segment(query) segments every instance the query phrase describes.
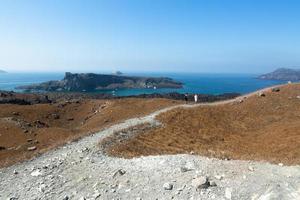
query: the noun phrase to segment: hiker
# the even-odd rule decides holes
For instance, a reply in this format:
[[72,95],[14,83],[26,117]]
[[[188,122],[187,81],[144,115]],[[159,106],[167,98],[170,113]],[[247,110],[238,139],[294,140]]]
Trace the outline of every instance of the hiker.
[[194,98],[195,103],[197,103],[198,99],[198,95],[196,94],[195,93]]
[[185,102],[187,103],[188,101],[188,94],[186,92],[184,95]]

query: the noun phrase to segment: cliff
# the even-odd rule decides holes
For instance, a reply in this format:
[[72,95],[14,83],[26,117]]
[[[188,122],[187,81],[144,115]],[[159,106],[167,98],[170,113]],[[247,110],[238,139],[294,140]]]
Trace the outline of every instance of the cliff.
[[280,68],[270,73],[264,74],[258,77],[260,79],[269,80],[273,80],[290,81],[300,81],[300,70],[298,69],[296,69]]
[[75,74],[69,73],[71,72],[66,72],[64,79],[59,81],[53,81],[45,82],[40,84],[36,84],[18,87],[18,89],[30,90],[51,91],[92,91],[104,89],[118,89],[141,88],[154,88],[152,87],[161,88],[182,88],[182,83],[173,80],[173,79],[165,77],[160,77],[156,78],[150,77],[144,77],[124,76],[110,75],[87,73]]

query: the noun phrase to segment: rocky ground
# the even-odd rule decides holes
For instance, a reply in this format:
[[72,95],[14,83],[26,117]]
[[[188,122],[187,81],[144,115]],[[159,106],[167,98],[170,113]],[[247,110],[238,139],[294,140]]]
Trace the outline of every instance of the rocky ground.
[[[155,112],[144,117],[133,118],[112,126],[104,130],[46,153],[31,160],[5,168],[0,169],[0,199],[60,199],[64,200],[71,199],[170,199],[259,199],[300,199],[300,166],[286,166],[282,163],[274,164],[262,162],[231,160],[222,160],[210,158],[187,154],[142,157],[130,159],[111,157],[104,153],[98,145],[106,138],[131,127],[150,126],[156,126],[160,123],[156,119],[157,115],[179,106],[184,107],[192,107],[188,105],[176,105]],[[242,100],[240,98],[221,103],[231,103]]]

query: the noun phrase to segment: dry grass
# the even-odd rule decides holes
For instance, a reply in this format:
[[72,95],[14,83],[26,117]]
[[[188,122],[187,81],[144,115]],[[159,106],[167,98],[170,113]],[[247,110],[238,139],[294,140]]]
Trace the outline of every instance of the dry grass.
[[[55,104],[18,105],[4,104],[0,105],[0,147],[5,147],[0,150],[0,167],[7,166],[17,162],[31,158],[39,154],[89,134],[100,130],[111,125],[125,120],[131,118],[145,115],[165,107],[177,104],[180,102],[163,99],[139,99],[129,98],[131,99],[107,100],[83,100],[79,102],[73,102],[67,103],[63,102]],[[36,128],[34,123],[37,119],[47,126]],[[29,146],[37,146],[37,151],[26,151]],[[59,119],[55,119],[55,114],[59,116]],[[29,123],[33,126],[29,127],[25,123]],[[24,133],[25,129],[29,133]],[[29,138],[33,141],[28,142]]]
[[200,155],[222,158],[254,160],[265,160],[271,162],[282,162],[286,164],[300,164],[300,101],[297,97],[300,93],[300,84],[282,86],[280,93],[268,91],[265,97],[251,96],[242,103],[232,103],[224,105],[212,106],[203,106],[191,109],[176,109],[160,115],[158,118],[165,126],[142,133],[120,144],[112,146],[108,151],[111,155],[129,158],[137,156],[167,154],[188,153],[192,151]]

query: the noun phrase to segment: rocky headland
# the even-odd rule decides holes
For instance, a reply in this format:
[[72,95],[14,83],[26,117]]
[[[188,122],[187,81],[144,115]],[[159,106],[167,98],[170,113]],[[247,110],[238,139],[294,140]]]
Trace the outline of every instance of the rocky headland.
[[270,73],[264,74],[258,77],[260,79],[267,80],[271,80],[288,81],[300,81],[300,70],[298,69],[280,68]]
[[88,73],[74,74],[67,71],[63,80],[55,81],[50,81],[39,84],[36,84],[18,87],[18,89],[28,90],[43,91],[75,91],[80,92],[84,91],[107,90],[119,89],[142,88],[182,88],[182,83],[166,77],[146,77],[128,76],[112,75],[100,74]]

